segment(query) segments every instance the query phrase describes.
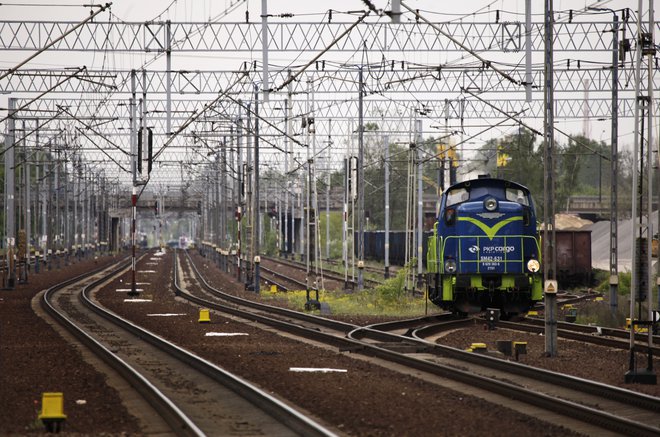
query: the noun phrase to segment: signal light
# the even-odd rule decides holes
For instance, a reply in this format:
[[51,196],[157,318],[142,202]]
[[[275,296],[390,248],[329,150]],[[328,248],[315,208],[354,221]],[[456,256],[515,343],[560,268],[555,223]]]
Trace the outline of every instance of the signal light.
[[141,127],[138,131],[137,142],[137,154],[136,158],[137,162],[137,172],[140,173],[142,172],[142,150],[143,134],[143,130]]
[[152,170],[153,156],[153,132],[152,128],[148,128],[148,148],[147,153],[148,151],[147,164],[147,171],[149,175]]

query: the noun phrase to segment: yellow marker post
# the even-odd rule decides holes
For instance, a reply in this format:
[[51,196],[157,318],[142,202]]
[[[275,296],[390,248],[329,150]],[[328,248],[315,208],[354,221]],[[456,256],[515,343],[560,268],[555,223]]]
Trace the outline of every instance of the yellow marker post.
[[278,292],[278,290],[277,285],[273,284],[271,284],[270,288],[270,292],[274,294]]
[[210,323],[210,313],[209,309],[200,309],[198,322],[201,323]]
[[63,412],[63,393],[59,392],[44,392],[42,395],[42,407],[38,417],[49,432],[59,432],[64,421],[67,417]]
[[523,354],[527,354],[527,342],[518,341],[514,341],[512,344],[514,351],[515,356],[515,360],[518,361],[519,357],[519,355]]
[[472,343],[470,347],[466,350],[472,352],[483,353],[487,352],[487,345],[484,343]]

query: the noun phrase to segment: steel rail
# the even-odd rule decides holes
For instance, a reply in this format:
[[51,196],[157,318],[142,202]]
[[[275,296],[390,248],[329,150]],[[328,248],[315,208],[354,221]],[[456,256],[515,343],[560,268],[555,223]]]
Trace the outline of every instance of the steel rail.
[[400,349],[400,345],[404,344],[418,352],[424,352],[461,360],[488,367],[493,369],[527,377],[579,391],[633,405],[655,412],[660,412],[660,399],[654,397],[599,383],[482,355],[471,353],[446,346],[436,345],[415,337],[407,337],[376,330],[371,327],[357,327],[344,338],[328,333],[218,304],[186,293],[186,297],[197,303],[271,326],[299,336],[332,345],[351,352],[374,357],[480,388],[571,417],[578,417],[581,421],[626,434],[632,434],[640,436],[656,436],[660,429],[642,424],[579,404],[532,391],[509,383],[477,375],[448,366],[420,359],[388,349],[386,345],[369,343],[366,339],[392,343],[392,349]]
[[427,328],[434,326],[442,326],[440,332],[453,329],[464,327],[474,323],[473,319],[467,318],[458,318],[452,313],[445,312],[440,314],[413,319],[385,322],[369,325],[370,329],[375,329],[381,331],[391,331],[403,329],[407,329],[405,336],[411,336],[413,332],[420,330],[420,326]]
[[[204,434],[182,411],[157,388],[127,363],[79,327],[65,315],[58,311],[52,303],[55,294],[62,289],[103,271],[107,268],[102,267],[81,275],[71,278],[46,290],[41,301],[41,306],[46,312],[80,341],[85,346],[104,362],[112,368],[125,380],[150,404],[159,415],[177,434],[185,436],[203,436]],[[99,285],[129,266],[130,265],[123,260],[116,264],[118,267],[85,287],[83,292]]]
[[[546,395],[501,381],[477,375],[450,367],[404,356],[377,346],[369,346],[369,348],[378,350],[377,356],[390,356],[399,363],[420,370],[427,371],[500,394],[536,406],[589,423],[625,434],[651,436],[659,434],[660,428],[640,423],[573,402]],[[400,341],[420,340],[419,346],[427,345],[425,352],[468,362],[494,369],[534,379],[578,391],[632,405],[654,412],[660,412],[660,399],[655,397],[584,379],[532,367],[521,364],[453,348],[429,343],[415,337],[411,338],[381,332],[376,334],[369,327],[358,329],[354,332],[349,333],[348,338],[359,340],[370,338],[381,341],[388,336],[392,337],[391,341],[396,341],[396,337],[400,337]]]
[[280,282],[276,281],[272,279],[273,277],[293,284],[300,289],[303,290],[307,287],[305,283],[294,278],[292,278],[274,270],[261,265],[260,268],[261,272],[271,276],[267,278],[262,274],[262,280],[276,285],[283,291],[289,291],[293,290],[293,289],[284,285]]
[[[149,335],[145,339],[156,346],[169,351],[183,362],[232,389],[238,394],[296,432],[306,436],[334,436],[335,434],[314,421],[255,386],[220,368],[207,360],[200,358],[166,340],[151,334],[128,321],[120,319],[116,321],[131,331],[135,330],[136,334]],[[197,303],[210,307],[212,303],[195,297],[179,287],[178,282],[178,260],[177,251],[174,250],[174,283],[177,294]],[[229,307],[223,309],[229,312]]]
[[[588,325],[559,321],[557,323],[559,328],[589,333],[595,335],[604,335],[629,339],[629,331],[624,329],[603,327],[592,325]],[[531,317],[526,317],[523,322],[534,325],[544,325],[544,321],[542,319],[538,319]],[[648,337],[646,333],[636,333],[636,340],[641,341],[647,341]],[[654,335],[655,340],[660,342],[660,335]]]
[[[245,299],[229,294],[223,292],[210,285],[199,271],[197,267],[190,257],[189,253],[185,251],[187,259],[195,274],[199,280],[201,285],[214,295],[222,299],[238,305],[260,310],[314,324],[345,333],[347,333],[359,327],[358,325],[343,322],[329,319],[311,314],[303,313],[285,308],[270,305]],[[192,296],[199,304],[206,305],[218,304],[207,300],[196,297],[186,292],[178,286],[178,282],[174,281],[177,293],[186,294],[186,296]],[[237,310],[233,314],[245,318],[246,312]],[[234,309],[230,307],[222,306],[223,310],[233,311]],[[265,323],[270,319],[261,320]],[[178,257],[175,261],[178,262]]]
[[[610,328],[605,328],[573,324],[566,322],[558,322],[558,327],[557,332],[558,336],[569,339],[605,346],[612,347],[620,349],[629,350],[629,331]],[[532,319],[526,318],[525,323],[517,322],[498,321],[497,326],[509,329],[535,333],[544,333],[545,327],[536,322],[531,322]],[[635,340],[639,342],[646,342],[648,339],[648,334],[635,333]],[[655,356],[660,356],[660,347],[654,345],[651,348]]]
[[424,336],[433,332],[434,327],[425,327],[412,333],[413,338],[421,341],[429,346],[428,352],[450,358],[459,359],[479,365],[485,365],[494,369],[505,371],[564,387],[573,388],[580,391],[634,405],[652,411],[660,412],[660,398],[593,381],[529,366],[522,364],[484,355],[476,354],[447,346],[435,344],[423,340]]
[[[284,260],[280,258],[268,257],[262,256],[262,260],[265,259],[295,268],[300,269],[304,267],[304,264],[295,261],[289,260]],[[323,276],[328,279],[335,281],[341,282],[345,282],[344,277],[327,270],[323,270]],[[365,283],[368,283],[372,286],[376,286],[381,284],[377,281],[371,280],[369,279],[365,279]],[[348,282],[357,286],[357,285],[353,280]]]

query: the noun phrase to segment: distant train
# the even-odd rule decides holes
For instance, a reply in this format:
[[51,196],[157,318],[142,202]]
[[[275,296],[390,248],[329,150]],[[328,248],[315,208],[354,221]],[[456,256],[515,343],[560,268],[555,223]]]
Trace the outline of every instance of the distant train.
[[543,297],[541,266],[541,242],[537,231],[535,209],[528,189],[514,182],[487,177],[457,183],[449,188],[442,194],[439,213],[432,234],[428,239],[426,263],[429,298],[433,303],[445,309],[461,314],[478,312],[487,308],[499,308],[504,316],[525,312]]

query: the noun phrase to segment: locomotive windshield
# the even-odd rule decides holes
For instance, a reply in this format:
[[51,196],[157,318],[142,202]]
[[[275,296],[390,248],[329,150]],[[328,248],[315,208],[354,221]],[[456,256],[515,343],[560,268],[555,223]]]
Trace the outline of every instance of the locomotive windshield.
[[520,204],[525,206],[529,206],[529,202],[528,197],[524,191],[516,188],[506,188],[506,199],[510,201],[516,202]]
[[469,200],[476,200],[488,196],[494,196],[497,198],[518,203],[524,206],[530,206],[530,202],[528,194],[524,190],[517,188],[506,188],[503,193],[499,187],[499,189],[491,187],[475,187],[469,190],[463,187],[459,187],[448,190],[447,195],[446,206],[448,207]]
[[468,191],[464,188],[456,188],[448,191],[447,195],[447,199],[446,206],[451,206],[458,203],[468,200],[469,196]]

